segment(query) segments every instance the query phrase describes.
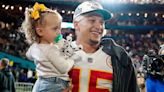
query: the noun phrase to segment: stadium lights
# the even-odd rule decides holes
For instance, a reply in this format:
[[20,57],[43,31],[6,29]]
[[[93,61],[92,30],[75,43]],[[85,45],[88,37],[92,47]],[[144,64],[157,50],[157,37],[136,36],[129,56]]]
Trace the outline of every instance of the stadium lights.
[[111,3],[115,3],[115,0],[108,0],[110,1],[106,0],[107,1]]
[[14,26],[14,22],[12,22],[11,25]]
[[147,18],[148,14],[146,13],[145,12],[144,17]]
[[22,7],[20,5],[19,10],[22,11]]
[[155,13],[155,17],[159,16],[158,15],[158,13]]
[[72,12],[68,11],[68,15],[69,14]]
[[9,5],[8,4],[5,8],[7,11],[9,9]]
[[134,0],[134,3],[137,3],[138,1],[139,0]]
[[72,14],[74,14],[74,11],[72,11]]
[[111,13],[111,17],[115,16],[113,15],[115,14]]
[[141,14],[138,13],[135,15],[139,16]]
[[164,15],[162,15],[162,18],[164,18]]
[[5,8],[5,5],[3,3],[2,8]]
[[[102,3],[115,3],[113,4],[117,3],[126,4],[128,3],[133,4],[149,4],[154,3],[163,4],[164,3],[163,0],[97,0],[95,1],[100,1]],[[83,0],[79,0],[81,1]],[[91,1],[92,1],[93,0],[91,0]]]
[[65,13],[65,10],[62,10],[62,13]]
[[28,7],[26,7],[25,10],[28,10]]
[[130,16],[133,14],[129,13],[127,14]]
[[9,26],[9,24],[7,22],[5,26],[6,26],[7,29]]
[[14,8],[14,6],[9,7],[11,8],[12,11]]
[[122,13],[119,15],[123,16],[125,14]]

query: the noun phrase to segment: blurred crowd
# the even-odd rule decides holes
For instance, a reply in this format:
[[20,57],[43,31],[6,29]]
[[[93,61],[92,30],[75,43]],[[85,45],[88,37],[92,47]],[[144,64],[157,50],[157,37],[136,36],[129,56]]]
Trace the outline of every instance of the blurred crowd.
[[132,56],[137,55],[142,57],[145,54],[147,54],[147,51],[152,49],[156,51],[156,53],[159,49],[159,46],[164,43],[164,33],[155,31],[149,31],[145,33],[134,33],[131,31],[132,32],[122,31],[117,30],[113,30],[111,31],[107,31],[107,35],[114,39],[116,42],[117,43],[125,48],[128,53],[129,51],[130,56]]
[[[139,58],[139,62],[141,60],[143,55],[148,53],[147,52],[147,51],[152,49],[156,51],[156,53],[159,49],[159,46],[164,43],[164,33],[156,31],[148,31],[143,33],[130,31],[112,30],[107,30],[107,35],[112,38],[120,45],[124,47],[131,57]],[[17,56],[24,58],[26,57],[25,54],[29,46],[26,42],[24,35],[24,34],[18,31],[1,30],[1,31],[5,31],[0,34],[0,50],[9,54]],[[73,29],[64,29],[63,28],[62,33],[64,37],[64,39],[67,35],[72,34],[75,40],[75,34]]]
[[25,54],[26,50],[28,47],[28,45],[25,40],[24,34],[19,32],[20,31],[14,30],[9,30],[3,29],[5,30],[0,30],[1,31],[0,38],[0,51],[5,52],[9,54],[23,58],[25,58]]
[[[159,31],[147,31],[143,32],[139,31],[132,31],[114,30],[107,30],[107,35],[115,40],[117,44],[118,44],[124,47],[124,48],[128,53],[130,55],[136,69],[138,72],[141,65],[141,62],[143,58],[144,55],[148,53],[149,50],[155,50],[157,53],[161,44],[164,44],[164,33]],[[0,38],[0,51],[9,54],[22,58],[27,59],[25,55],[26,52],[29,47],[30,46],[26,43],[25,36],[20,30],[8,30],[2,29],[4,30],[0,30],[1,31]],[[15,65],[11,67],[10,67],[17,82],[29,82],[34,83],[36,79],[36,75],[35,72],[32,71],[27,69],[22,69],[19,65]],[[64,39],[67,35],[71,34],[73,35],[73,39],[75,39],[76,38],[74,29],[66,28],[68,29],[62,29],[62,32]]]
[[36,72],[26,69],[24,69],[20,67],[10,67],[11,70],[14,76],[16,82],[22,82],[35,83],[35,82],[37,78]]
[[132,60],[137,70],[139,70],[139,69],[141,65],[142,59],[143,61],[143,56],[148,53],[149,50],[153,50],[157,53],[158,53],[160,46],[160,45],[164,44],[164,33],[155,31],[149,31],[145,33],[136,33],[124,31],[114,30],[112,31],[107,31],[107,35],[114,39],[116,42],[118,44],[124,47],[124,48],[128,53]]
[[35,82],[37,78],[37,73],[36,72],[29,69],[26,69],[21,67],[17,64],[14,64],[14,66],[10,66],[8,67],[12,73],[14,77],[16,83],[17,82],[22,82],[35,83]]

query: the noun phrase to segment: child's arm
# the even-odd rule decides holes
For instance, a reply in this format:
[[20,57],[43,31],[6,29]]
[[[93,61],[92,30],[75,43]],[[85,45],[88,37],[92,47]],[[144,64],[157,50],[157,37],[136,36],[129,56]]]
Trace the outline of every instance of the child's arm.
[[59,49],[55,48],[53,47],[55,46],[51,46],[48,52],[48,56],[47,54],[48,59],[52,62],[53,66],[55,66],[55,67],[61,74],[65,74],[65,73],[69,72],[69,70],[73,67],[74,63],[75,62],[71,59],[65,59],[64,54],[63,57],[60,53]]

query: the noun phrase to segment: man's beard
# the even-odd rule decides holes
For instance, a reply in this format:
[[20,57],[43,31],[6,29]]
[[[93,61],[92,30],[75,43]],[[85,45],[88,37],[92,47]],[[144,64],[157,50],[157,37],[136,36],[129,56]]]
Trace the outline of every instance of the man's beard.
[[90,38],[89,43],[91,46],[95,46],[99,44],[99,41],[96,41],[91,39]]

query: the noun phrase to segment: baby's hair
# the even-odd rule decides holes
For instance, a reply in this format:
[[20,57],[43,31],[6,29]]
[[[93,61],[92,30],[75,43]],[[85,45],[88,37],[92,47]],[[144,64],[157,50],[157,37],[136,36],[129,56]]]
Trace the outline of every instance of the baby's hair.
[[40,25],[43,26],[44,26],[44,18],[46,14],[50,13],[55,14],[58,18],[62,20],[62,16],[56,11],[54,10],[48,9],[44,11],[39,11],[39,18],[37,19],[35,19],[31,17],[31,14],[33,11],[32,7],[31,9],[26,9],[25,14],[25,19],[22,24],[21,29],[25,34],[26,39],[29,44],[36,43],[34,42],[39,42],[39,36],[36,32],[35,29],[36,31],[36,26]]

